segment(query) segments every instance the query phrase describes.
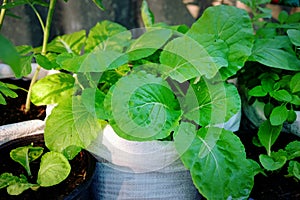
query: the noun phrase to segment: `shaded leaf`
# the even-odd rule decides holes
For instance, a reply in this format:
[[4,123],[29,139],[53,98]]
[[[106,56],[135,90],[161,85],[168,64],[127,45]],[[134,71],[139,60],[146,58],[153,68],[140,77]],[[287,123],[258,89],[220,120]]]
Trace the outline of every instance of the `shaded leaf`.
[[293,29],[289,29],[288,31],[287,29],[287,33],[289,37],[289,38],[294,45],[299,47],[300,45],[300,30]]
[[259,157],[259,159],[263,167],[268,170],[271,171],[277,170],[283,167],[287,160],[286,156],[274,153],[273,152],[271,156],[269,156],[262,154]]
[[267,95],[268,93],[264,90],[262,86],[258,85],[260,86],[256,86],[250,90],[249,89],[248,95],[250,96],[259,97],[263,97]]
[[300,91],[300,73],[295,73],[297,74],[293,75],[290,81],[290,86],[289,84],[292,93],[296,93]]
[[283,106],[278,106],[273,109],[270,116],[270,122],[273,126],[277,126],[282,124],[287,120],[289,112],[288,111],[286,107],[287,106],[281,105]]
[[22,76],[22,68],[20,55],[18,53],[16,49],[10,41],[0,34],[0,60],[9,65],[13,71],[16,77],[19,78]]
[[203,196],[208,199],[226,199],[247,198],[249,195],[253,186],[254,180],[254,175],[256,171],[252,161],[246,159],[246,155],[244,147],[238,137],[231,132],[223,129],[215,128],[201,128],[197,133],[195,138],[185,153],[181,157],[184,164],[190,171],[194,184]]
[[188,91],[183,100],[184,117],[195,122],[200,125],[203,126],[222,124],[227,121],[241,109],[241,104],[240,97],[236,88],[234,85],[225,83],[224,82],[214,83],[209,80],[202,78],[197,84],[193,84],[189,85]]
[[267,151],[267,152],[269,156],[271,152],[271,148],[273,144],[274,144],[278,137],[282,129],[282,124],[278,126],[272,126],[269,120],[265,120],[260,126],[258,132],[258,136],[260,143],[264,146]]

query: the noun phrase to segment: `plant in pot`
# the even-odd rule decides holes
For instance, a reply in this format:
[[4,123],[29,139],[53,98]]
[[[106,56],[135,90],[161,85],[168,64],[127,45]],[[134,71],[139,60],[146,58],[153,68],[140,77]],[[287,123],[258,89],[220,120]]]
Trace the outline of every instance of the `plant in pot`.
[[[285,11],[281,12],[278,17],[278,21],[273,22],[267,18],[271,18],[271,10],[261,7],[270,1],[259,1],[243,0],[243,2],[251,8],[253,15],[253,24],[256,29],[255,40],[252,54],[238,76],[240,86],[243,98],[243,108],[245,115],[255,129],[258,129],[257,135],[254,136],[253,142],[257,149],[264,148],[255,159],[261,164],[266,174],[264,175],[284,174],[288,177],[299,179],[299,146],[300,126],[300,115],[299,111],[300,101],[300,89],[299,85],[300,81],[300,66],[299,47],[300,29],[299,25],[300,17],[300,13],[289,14]],[[290,135],[292,133],[297,136]]]
[[[67,179],[71,173],[71,164],[82,170],[81,185],[82,190],[87,189],[88,183],[85,179],[91,179],[95,165],[93,158],[89,153],[79,148],[75,148],[77,153],[70,155],[67,150],[63,152],[48,151],[43,141],[43,135],[39,135],[39,137],[21,138],[11,141],[14,144],[7,143],[1,146],[7,154],[23,168],[23,172],[16,169],[19,167],[13,164],[14,168],[7,167],[11,162],[1,162],[1,173],[0,178],[1,197],[6,198],[12,198],[3,193],[3,188],[7,188],[7,192],[11,195],[17,195],[21,194],[21,198],[39,199],[52,190],[42,189],[39,187],[47,187],[63,183],[55,188],[54,191],[61,191],[57,188],[66,187],[68,182],[72,184],[75,179]],[[11,1],[13,2],[3,1],[1,8],[1,23],[2,23],[6,9],[21,5],[28,4],[36,14],[42,26],[44,38],[42,47],[35,48],[28,46],[24,46],[14,47],[7,39],[0,35],[0,59],[5,63],[9,65],[17,78],[27,75],[30,71],[33,58],[40,64],[35,71],[28,92],[28,96],[26,104],[25,112],[29,110],[32,88],[36,81],[41,68],[48,69],[55,69],[55,57],[64,52],[71,51],[76,53],[80,52],[81,46],[83,44],[82,35],[86,35],[84,30],[73,34],[58,37],[48,44],[49,32],[54,10],[56,4],[56,0],[52,0],[48,3],[43,1]],[[13,132],[14,135],[6,135],[11,132],[1,127],[1,144],[8,140],[22,136],[32,134],[31,130],[22,130],[17,123],[18,132]],[[6,104],[5,100],[2,95],[12,97],[16,97],[16,93],[12,90],[20,88],[13,85],[1,82],[1,103]],[[36,5],[49,6],[45,25],[36,9]],[[78,198],[76,188],[73,188],[62,195],[67,195],[70,199]],[[102,1],[94,1],[98,6],[102,8]],[[37,192],[31,193],[30,188],[34,190],[40,189]],[[5,148],[14,148],[10,153]],[[86,163],[79,167],[80,161]],[[42,147],[32,146],[37,143]],[[8,170],[8,172],[2,172],[3,169]],[[27,175],[19,174],[15,173],[21,172]],[[55,47],[56,51],[50,50]],[[33,167],[36,173],[32,172]],[[56,196],[54,198],[64,198]],[[69,149],[73,149],[72,145]],[[72,173],[76,171],[72,169]]]
[[[106,148],[101,140],[109,128],[108,137],[114,137],[114,132],[124,141],[136,141],[135,146],[157,140],[161,145],[171,142],[183,164],[190,172],[194,185],[202,195],[208,199],[239,199],[248,197],[252,189],[255,175],[259,167],[257,163],[246,158],[245,150],[239,138],[232,132],[224,128],[224,123],[231,119],[240,109],[240,98],[236,87],[227,81],[240,70],[250,55],[253,43],[253,29],[249,15],[242,9],[225,5],[208,8],[201,17],[189,28],[182,26],[171,26],[161,23],[156,24],[144,0],[142,10],[142,15],[146,29],[130,31],[116,23],[105,21],[99,23],[91,29],[85,43],[84,52],[80,55],[70,52],[60,54],[56,59],[56,64],[65,72],[47,76],[37,82],[33,88],[32,102],[38,105],[56,104],[46,121],[45,134],[45,142],[50,149],[57,152],[67,152],[72,156],[75,149],[87,148],[101,158],[112,159],[114,151],[108,151],[105,155],[96,148]],[[110,197],[128,198],[133,196],[122,196],[119,190]],[[133,197],[141,198],[137,189]],[[133,161],[138,155],[144,152],[137,152],[133,156]],[[158,162],[148,157],[149,163]],[[155,154],[163,154],[160,148]],[[135,37],[136,32],[142,33]],[[99,188],[105,188],[102,184]]]

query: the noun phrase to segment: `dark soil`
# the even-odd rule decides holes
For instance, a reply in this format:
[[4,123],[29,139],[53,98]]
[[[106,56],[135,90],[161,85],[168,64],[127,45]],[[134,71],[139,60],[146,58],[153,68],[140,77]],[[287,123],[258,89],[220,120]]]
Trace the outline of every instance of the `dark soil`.
[[[45,110],[46,106],[36,106],[32,104],[31,103],[31,108],[29,112],[25,113],[24,112],[25,105],[27,94],[27,92],[20,89],[16,91],[19,97],[15,98],[6,98],[7,105],[1,105],[0,103],[0,125],[2,125],[14,123],[27,120],[38,119],[44,120],[46,114]],[[30,80],[25,80],[21,79],[17,80],[9,79],[1,79],[2,82],[6,83],[10,83],[16,85],[25,89],[28,90],[30,82]]]
[[[86,196],[89,194],[88,187],[88,181],[92,176],[94,171],[95,165],[95,161],[93,157],[86,151],[82,151],[70,162],[72,169],[70,174],[66,180],[55,186],[49,187],[42,187],[35,191],[30,189],[17,196],[11,196],[7,194],[6,189],[0,189],[0,200],[49,200],[56,200],[65,199],[66,196],[70,194],[73,196],[75,192],[71,193],[76,187],[77,190],[83,190],[85,197],[74,197],[74,199],[90,199]],[[10,159],[9,154],[10,149],[7,148],[6,150],[0,150],[1,154],[0,165],[0,175],[4,172],[9,172],[14,174],[18,176],[22,174],[26,175],[26,170],[17,163]],[[32,170],[33,176],[29,182],[36,183],[36,179],[40,161],[39,159],[32,162],[30,166]],[[31,138],[29,139],[23,139],[15,144],[13,148],[21,145],[23,146],[31,144],[35,140]],[[43,136],[38,138],[43,140],[36,142],[34,142],[34,146],[40,146],[44,147]],[[81,185],[78,189],[78,187],[81,183]]]
[[[254,186],[250,195],[249,199],[260,200],[300,200],[300,182],[293,178],[284,177],[288,174],[286,166],[279,171],[272,172],[268,171],[265,172],[267,176],[260,174],[256,175],[254,181]],[[262,147],[255,146],[252,142],[252,138],[257,135],[257,130],[249,128],[249,121],[243,117],[243,118],[240,130],[237,133],[245,147],[248,158],[255,160],[259,163],[258,158],[260,154],[266,154],[266,150]],[[279,137],[275,143],[272,147],[272,151],[276,151],[285,147],[289,143],[296,140],[300,140],[299,137],[292,134],[286,133],[281,133]]]

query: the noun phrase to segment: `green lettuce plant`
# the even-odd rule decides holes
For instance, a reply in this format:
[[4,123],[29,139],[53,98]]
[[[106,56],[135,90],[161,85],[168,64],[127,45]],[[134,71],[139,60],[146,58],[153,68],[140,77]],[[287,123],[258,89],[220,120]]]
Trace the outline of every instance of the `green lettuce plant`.
[[255,144],[265,148],[266,154],[259,155],[259,160],[264,169],[271,171],[278,171],[284,166],[288,165],[288,176],[293,176],[299,178],[299,162],[295,160],[299,155],[299,141],[293,141],[284,148],[275,151],[271,148],[276,142],[279,143],[278,137],[284,129],[284,124],[293,123],[298,118],[296,113],[300,108],[300,27],[299,23],[300,19],[300,13],[296,13],[289,15],[285,10],[279,14],[277,23],[270,20],[271,16],[271,10],[263,7],[264,3],[269,3],[269,1],[243,0],[243,2],[251,8],[253,15],[252,21],[256,29],[255,39],[252,53],[239,76],[239,82],[246,94],[245,100],[248,105],[252,105],[256,101],[264,104],[262,112],[266,120],[259,126]]
[[[251,19],[244,10],[228,6],[220,6],[208,8],[200,19],[195,22],[191,28],[182,25],[172,26],[162,23],[154,23],[154,19],[144,0],[141,12],[146,29],[131,31],[116,23],[108,21],[99,22],[87,33],[83,31],[55,38],[48,46],[49,53],[58,53],[57,50],[64,49],[53,61],[43,56],[44,65],[61,70],[61,73],[50,75],[40,80],[34,85],[31,100],[36,105],[56,104],[47,119],[44,136],[47,147],[53,151],[62,153],[68,157],[73,157],[83,148],[87,148],[108,123],[118,135],[128,140],[140,141],[159,140],[173,140],[183,163],[190,171],[194,183],[202,195],[209,199],[240,199],[248,197],[253,186],[254,178],[258,165],[253,161],[246,158],[245,149],[238,137],[232,132],[222,128],[222,124],[227,121],[240,110],[240,98],[236,87],[226,81],[238,73],[251,53],[254,36]],[[78,45],[69,45],[76,40]],[[140,31],[138,36],[133,34]],[[64,41],[62,46],[60,41]]]

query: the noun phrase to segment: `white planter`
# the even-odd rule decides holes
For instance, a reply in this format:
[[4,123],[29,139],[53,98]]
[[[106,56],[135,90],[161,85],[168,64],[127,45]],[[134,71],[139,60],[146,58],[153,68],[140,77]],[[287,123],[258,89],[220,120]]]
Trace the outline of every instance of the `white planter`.
[[[253,128],[258,128],[266,119],[264,115],[264,106],[265,104],[256,100],[252,105],[248,105],[247,102],[244,102],[243,105],[243,110],[245,115],[253,125],[255,127]],[[296,111],[297,117],[295,122],[291,124],[285,123],[284,122],[283,130],[281,131],[294,134],[300,137],[300,111]]]
[[11,140],[21,137],[31,135],[42,133],[43,133],[45,124],[45,122],[41,120],[29,120],[27,121],[16,123],[0,126],[0,145]]
[[97,172],[92,185],[93,195],[95,199],[165,199],[192,200],[201,198],[191,179],[189,172],[183,165],[175,149],[174,143],[169,141],[157,141],[139,142],[129,141],[119,137],[109,125],[105,127],[104,131],[88,149],[98,159]]

